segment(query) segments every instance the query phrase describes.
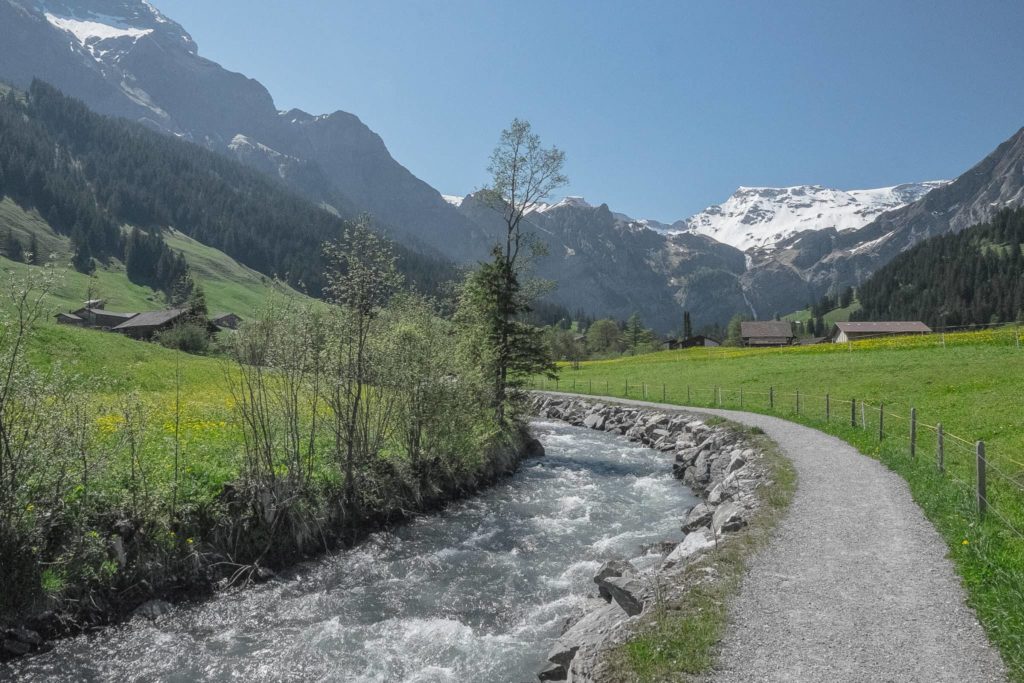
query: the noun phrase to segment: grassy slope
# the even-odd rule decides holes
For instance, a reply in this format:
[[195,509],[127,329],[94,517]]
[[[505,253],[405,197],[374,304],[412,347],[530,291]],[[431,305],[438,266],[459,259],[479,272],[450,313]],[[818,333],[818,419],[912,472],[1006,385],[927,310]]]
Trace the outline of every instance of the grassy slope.
[[[905,476],[920,505],[945,538],[983,625],[1014,671],[1015,680],[1024,681],[1024,538],[1006,525],[1024,531],[1024,424],[1020,410],[1020,388],[1024,382],[1024,351],[1016,347],[1013,328],[997,331],[946,335],[944,347],[939,336],[871,340],[850,345],[826,345],[780,349],[690,349],[615,360],[585,362],[580,369],[562,368],[560,389],[622,396],[628,379],[631,398],[641,398],[642,383],[648,383],[648,398],[661,401],[663,389],[667,402],[686,404],[688,385],[691,405],[712,405],[716,386],[721,386],[723,406],[738,408],[742,388],[744,409],[778,414],[838,435]],[[914,405],[923,424],[942,423],[948,434],[986,442],[989,460],[989,497],[993,511],[979,524],[972,494],[975,462],[971,446],[946,437],[946,474],[938,473],[934,462],[936,434],[922,426],[918,433],[918,458],[909,458],[909,428],[905,418]],[[850,398],[868,400],[867,427],[860,427],[861,413],[857,408],[858,428],[850,428]],[[878,441],[878,402],[886,403],[886,439]],[[825,422],[825,393],[832,396],[832,420]],[[775,389],[775,409],[769,410],[768,387]],[[796,391],[801,392],[801,413],[796,415]]]
[[[849,320],[852,313],[859,311],[861,307],[859,303],[854,301],[851,305],[843,308],[837,308],[825,314],[824,318],[827,326],[830,326],[837,322],[845,322]],[[810,309],[804,309],[789,314],[783,317],[784,320],[799,322],[806,322],[810,317]]]
[[[194,277],[203,287],[211,313],[233,312],[248,318],[276,285],[267,277],[239,263],[222,252],[204,245],[176,231],[170,231],[165,238],[170,247],[183,253],[191,268]],[[134,311],[161,309],[164,305],[163,294],[129,282],[120,263],[98,268],[93,278],[69,269],[62,273],[61,282],[52,299],[53,312],[78,308],[91,292],[93,298],[106,298],[109,310]],[[10,228],[27,249],[31,234],[35,235],[43,253],[56,255],[56,263],[67,263],[70,259],[69,239],[56,234],[34,211],[25,211],[7,197],[0,201],[0,235]],[[0,270],[7,272],[23,270],[28,266],[0,258]]]

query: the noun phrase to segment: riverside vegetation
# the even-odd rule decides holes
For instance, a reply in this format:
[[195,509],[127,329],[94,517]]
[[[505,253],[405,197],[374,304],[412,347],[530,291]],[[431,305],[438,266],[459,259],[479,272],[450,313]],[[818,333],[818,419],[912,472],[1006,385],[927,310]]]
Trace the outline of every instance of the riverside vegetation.
[[[404,288],[392,244],[375,233],[366,217],[346,224],[341,238],[323,245],[323,302],[295,296],[283,286],[267,297],[251,321],[225,341],[223,358],[199,358],[104,333],[44,323],[60,275],[51,266],[16,269],[3,290],[0,325],[0,548],[0,625],[26,625],[6,631],[0,648],[7,657],[46,647],[43,639],[112,620],[143,604],[142,615],[164,609],[154,598],[199,596],[212,589],[265,578],[294,560],[357,540],[366,532],[442,504],[514,469],[519,457],[536,447],[526,433],[525,377],[551,369],[539,331],[523,321],[534,288],[523,285],[518,224],[526,207],[561,178],[562,153],[542,148],[526,123],[515,121],[492,159],[496,196],[511,197],[508,234],[493,260],[466,274],[451,305],[455,315],[440,316],[438,303]],[[538,166],[551,172],[544,186],[530,185]],[[523,197],[504,191],[508,183],[528,191]]]
[[[1024,357],[1016,342],[1017,329],[1010,328],[930,336],[877,339],[845,345],[822,345],[781,349],[705,348],[661,352],[630,358],[562,366],[558,385],[562,390],[623,397],[628,381],[630,398],[642,398],[645,384],[648,400],[687,405],[741,408],[739,389],[743,389],[743,410],[776,414],[841,437],[866,454],[875,457],[906,478],[916,501],[946,540],[950,555],[968,590],[969,601],[993,643],[999,647],[1015,681],[1024,679],[1024,540],[1024,431],[1020,422],[1020,387],[1024,379]],[[947,435],[944,472],[939,472],[935,462],[936,434],[919,427],[916,459],[910,456],[907,417],[913,405],[922,423],[941,422],[947,434],[987,443],[989,514],[979,520],[973,490],[975,460],[972,448]],[[886,411],[885,438],[878,441],[878,402],[884,402]],[[858,398],[857,427],[850,427],[850,402]],[[831,420],[825,421],[825,394],[833,400]],[[868,401],[866,428],[862,425],[861,400]],[[769,408],[769,387],[774,389],[775,407]],[[802,396],[799,412],[794,397],[798,390]]]

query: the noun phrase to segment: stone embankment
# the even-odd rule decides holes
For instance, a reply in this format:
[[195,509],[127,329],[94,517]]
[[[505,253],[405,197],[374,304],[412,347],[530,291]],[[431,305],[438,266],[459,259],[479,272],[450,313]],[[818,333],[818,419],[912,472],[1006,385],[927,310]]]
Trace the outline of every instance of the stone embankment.
[[[626,640],[640,620],[662,601],[670,601],[692,586],[694,579],[685,569],[701,556],[728,541],[727,536],[744,528],[756,513],[760,502],[755,490],[767,481],[768,469],[745,433],[728,424],[708,424],[707,420],[685,412],[626,406],[555,395],[539,394],[533,399],[536,415],[621,435],[632,441],[639,442],[673,459],[673,474],[704,500],[690,510],[680,510],[684,540],[677,544],[660,544],[665,556],[657,569],[642,572],[623,559],[609,559],[594,577],[598,593],[587,610],[565,630],[547,657],[550,664],[538,675],[540,680],[596,681],[605,679],[603,655]],[[696,581],[714,581],[712,570],[698,577]]]

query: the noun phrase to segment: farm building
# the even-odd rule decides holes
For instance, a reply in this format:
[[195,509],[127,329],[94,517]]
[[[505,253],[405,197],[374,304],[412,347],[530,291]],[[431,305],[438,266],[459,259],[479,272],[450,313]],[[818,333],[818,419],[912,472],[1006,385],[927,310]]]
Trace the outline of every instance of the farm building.
[[60,313],[56,315],[57,324],[61,324],[77,326],[83,326],[87,323],[83,318],[73,313]]
[[219,329],[237,330],[242,322],[241,317],[233,313],[218,313],[210,318],[210,322]]
[[152,311],[136,314],[131,318],[111,330],[137,339],[150,339],[158,332],[171,328],[188,314],[187,309],[170,309],[158,311]]
[[785,346],[793,344],[796,336],[793,330],[793,323],[786,321],[743,321],[741,325],[741,337],[743,346],[760,347]]
[[670,350],[691,348],[696,347],[716,347],[721,345],[721,342],[705,335],[697,335],[684,339],[669,339],[663,343]]
[[882,322],[838,322],[833,325],[829,338],[834,343],[844,343],[859,339],[883,336],[892,336],[914,334],[927,334],[933,331],[921,321],[884,321]]
[[[81,323],[74,323],[89,327],[103,329],[107,330],[112,329],[126,322],[138,314],[126,312],[123,313],[108,311],[102,308],[84,307],[70,313],[70,315],[76,317],[82,321]],[[57,322],[62,322],[59,318]]]

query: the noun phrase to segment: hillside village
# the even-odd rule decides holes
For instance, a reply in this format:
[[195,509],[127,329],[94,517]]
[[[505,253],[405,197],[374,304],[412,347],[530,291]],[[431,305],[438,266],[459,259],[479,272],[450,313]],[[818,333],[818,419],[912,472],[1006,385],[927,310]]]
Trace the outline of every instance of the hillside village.
[[160,333],[171,329],[186,322],[198,322],[206,327],[210,334],[225,330],[237,330],[242,321],[236,313],[219,313],[209,316],[195,316],[186,308],[170,308],[162,310],[138,312],[116,312],[107,310],[105,299],[95,299],[83,302],[81,307],[73,311],[58,313],[55,317],[58,324],[119,333],[138,340],[151,340]]

